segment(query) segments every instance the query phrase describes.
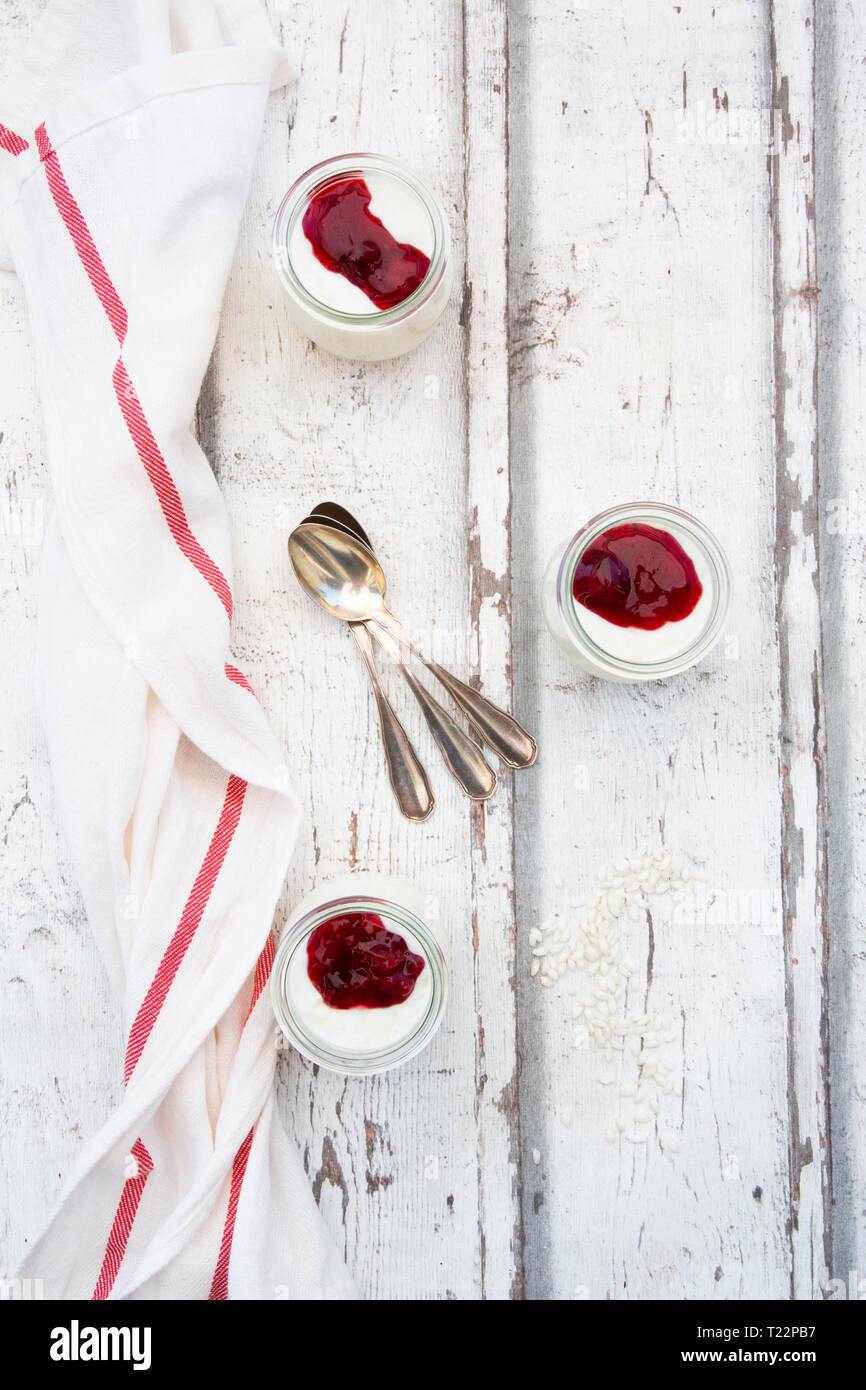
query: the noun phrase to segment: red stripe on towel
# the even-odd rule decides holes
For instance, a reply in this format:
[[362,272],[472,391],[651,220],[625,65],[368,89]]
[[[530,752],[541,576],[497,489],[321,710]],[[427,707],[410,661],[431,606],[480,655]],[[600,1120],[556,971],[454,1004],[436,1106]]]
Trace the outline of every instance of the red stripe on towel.
[[228,1300],[228,1277],[230,1257],[241,1187],[245,1174],[254,1133],[254,1126],[249,1132],[240,1147],[233,1162],[227,1212],[218,1256],[209,1297],[210,1301]]
[[[219,599],[230,621],[232,614],[232,598],[229,584],[218,567],[192,533],[176,486],[145,417],[141,404],[123,361],[119,358],[112,377],[116,397],[136,450],[155,491],[170,531],[180,550],[206,581]],[[124,344],[128,326],[127,313],[99,254],[83,215],[67,184],[43,123],[36,131],[36,143],[53,199],[98,298],[105,311],[120,345]]]
[[104,1300],[108,1298],[123,1260],[138,1208],[147,1179],[154,1166],[151,1156],[139,1137],[130,1152],[137,1165],[137,1173],[125,1181],[108,1240],[106,1251],[92,1298],[94,1300]]
[[250,693],[254,694],[253,688],[244,673],[236,667],[228,663],[225,666],[225,674],[229,680],[245,689]]
[[251,1002],[244,1022],[245,1026],[268,982],[275,957],[276,947],[273,933],[269,933],[268,938],[256,964]]
[[[240,1187],[246,1172],[246,1163],[253,1140],[253,1130],[250,1130],[235,1156],[235,1160],[232,1164],[232,1178],[228,1196],[228,1210],[225,1214],[225,1224],[222,1228],[222,1238],[209,1296],[210,1300],[218,1301],[228,1299],[228,1267],[232,1257],[232,1241],[235,1235],[235,1220],[238,1215],[238,1203],[240,1199]],[[245,1027],[270,977],[278,948],[271,930],[256,963],[256,973],[253,977],[253,995],[243,1023]]]
[[116,363],[112,377],[117,400],[136,450],[155,491],[169,529],[179,549],[205,579],[220,600],[230,621],[232,614],[232,596],[227,582],[219,569],[192,533],[178,491],[147,422],[139,400],[121,357]]
[[233,774],[229,777],[225,798],[217,826],[184,908],[180,921],[163,956],[153,981],[137,1013],[130,1032],[125,1061],[125,1082],[128,1083],[166,999],[168,992],[195,934],[230,845],[241,814],[247,783]]
[[128,323],[126,311],[114,287],[98,252],[80,209],[72,195],[59,165],[57,154],[52,148],[43,122],[35,132],[37,148],[45,170],[50,191],[63,221],[70,235],[90,281],[110,321],[118,340],[122,345],[126,335]]
[[0,147],[14,156],[19,155],[29,148],[29,142],[1,123],[0,122]]
[[[252,1128],[240,1148],[233,1162],[228,1205],[223,1233],[209,1297],[211,1301],[227,1300],[228,1296],[228,1275],[233,1237],[240,1192],[245,1174],[254,1131]],[[269,933],[267,941],[259,957],[255,970],[251,1002],[244,1022],[245,1026],[268,982],[275,957],[276,945],[273,934]]]

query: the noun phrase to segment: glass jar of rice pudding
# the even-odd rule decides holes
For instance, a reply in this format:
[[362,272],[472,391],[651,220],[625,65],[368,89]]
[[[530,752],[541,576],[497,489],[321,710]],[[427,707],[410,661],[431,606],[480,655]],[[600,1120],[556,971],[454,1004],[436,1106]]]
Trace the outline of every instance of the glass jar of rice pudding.
[[613,507],[590,520],[570,541],[557,547],[544,574],[541,603],[546,622],[558,645],[587,672],[611,681],[630,682],[661,678],[683,672],[706,656],[721,637],[730,609],[732,586],[730,566],[719,541],[699,520],[677,507],[642,501]]
[[376,873],[349,874],[322,884],[299,903],[283,930],[271,976],[272,1000],[277,1020],[285,1036],[302,1055],[330,1071],[365,1076],[390,1069],[417,1055],[428,1044],[441,1024],[447,995],[447,969],[442,949],[422,915],[426,906],[423,895],[408,884]]
[[447,305],[453,281],[448,221],[441,203],[417,176],[397,160],[380,155],[357,153],[328,159],[308,170],[288,189],[275,218],[272,245],[277,268],[288,297],[293,320],[316,344],[344,358],[373,361],[396,357],[419,345],[433,330]]

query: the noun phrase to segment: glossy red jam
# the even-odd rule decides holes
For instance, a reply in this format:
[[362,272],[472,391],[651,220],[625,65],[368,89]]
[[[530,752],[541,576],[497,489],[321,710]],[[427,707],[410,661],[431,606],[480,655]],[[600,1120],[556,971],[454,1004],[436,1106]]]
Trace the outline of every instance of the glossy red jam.
[[574,577],[572,594],[578,603],[617,626],[656,630],[666,623],[682,620],[693,611],[702,594],[702,586],[691,558],[673,535],[642,522],[629,522],[611,528],[597,537],[581,555]]
[[302,226],[317,259],[329,270],[340,275],[361,289],[379,309],[386,310],[402,303],[424,280],[430,265],[429,257],[410,244],[398,242],[379,219],[369,211],[371,193],[363,178],[351,177],[329,183],[315,193],[303,217]]
[[361,912],[350,912],[328,919],[312,932],[307,944],[309,977],[327,1004],[340,1010],[358,1007],[383,1008],[404,1002],[411,994],[425,963],[422,957],[411,952],[403,937],[389,930],[378,915]]

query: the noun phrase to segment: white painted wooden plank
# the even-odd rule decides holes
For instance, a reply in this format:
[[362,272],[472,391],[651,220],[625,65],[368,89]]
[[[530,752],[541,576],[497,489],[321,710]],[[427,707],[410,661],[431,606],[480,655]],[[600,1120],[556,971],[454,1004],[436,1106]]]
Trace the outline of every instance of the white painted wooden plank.
[[[539,991],[526,978],[528,950],[523,940],[521,1136],[541,1153],[537,1168],[526,1162],[527,1283],[536,1296],[614,1298],[786,1296],[790,1282],[784,970],[779,908],[778,689],[772,559],[774,512],[767,159],[760,118],[769,101],[768,39],[764,16],[740,7],[648,7],[621,3],[564,10],[550,2],[518,6],[512,20],[512,189],[513,325],[515,500],[514,570],[518,691],[537,708],[544,776],[518,793],[518,913],[523,930],[564,903],[553,876],[584,894],[603,867],[646,840],[684,851],[705,865],[717,898],[707,921],[691,928],[654,913],[654,944],[642,940],[648,1003],[682,1018],[685,1083],[682,1095],[664,1100],[650,1145],[607,1144],[602,1135],[617,1089],[598,1085],[599,1057],[571,1050],[570,1009],[562,990]],[[719,532],[729,552],[738,584],[729,642],[691,674],[645,687],[615,687],[579,675],[538,626],[538,578],[551,550],[604,506],[648,496],[681,504]]]
[[[466,514],[469,536],[469,597],[479,685],[492,699],[509,708],[513,699],[511,611],[511,464],[509,430],[508,235],[510,191],[508,161],[508,6],[503,2],[468,0],[464,7],[463,44],[466,271],[462,313],[468,328],[465,346],[467,379]],[[483,1298],[516,1298],[524,1296],[523,1235],[520,1199],[517,1043],[513,988],[516,968],[513,871],[513,784],[537,776],[537,768],[512,774],[502,766],[496,797],[476,807],[472,817],[473,933],[475,950],[476,1076],[479,1134],[479,1233],[482,1241],[481,1294]]]
[[814,5],[811,0],[775,0],[770,9],[774,128],[771,179],[774,314],[773,335],[776,480],[776,584],[780,674],[780,758],[782,789],[782,886],[786,957],[786,995],[789,1020],[788,1080],[792,1271],[790,1292],[795,1299],[820,1297],[829,1277],[831,1217],[828,1016],[828,931],[826,889],[826,843],[824,689],[818,574],[817,290],[814,158]]
[[864,556],[866,501],[862,463],[864,433],[863,347],[866,306],[866,183],[863,165],[862,113],[866,110],[866,12],[861,4],[841,2],[817,8],[816,202],[818,230],[819,415],[822,518],[820,546],[829,765],[830,841],[829,853],[831,981],[829,1016],[832,1074],[833,1278],[842,1282],[831,1290],[837,1296],[866,1293],[866,1226],[863,1197],[866,1186],[866,1093],[862,1081],[866,1039],[866,936],[863,921],[866,881],[863,828],[863,789],[866,782],[866,740],[862,715]]
[[[475,641],[481,642],[478,670],[495,695],[506,696],[507,624],[487,593],[469,589],[467,510],[478,508],[472,551],[505,576],[507,501],[482,514],[480,496],[498,465],[507,467],[504,278],[504,108],[488,139],[485,85],[494,66],[502,71],[501,29],[472,36],[484,46],[475,83],[478,112],[469,113],[471,143],[464,168],[461,15],[457,6],[415,14],[411,25],[396,25],[381,6],[274,8],[299,73],[296,85],[274,98],[223,319],[221,338],[199,416],[235,522],[237,650],[287,747],[301,797],[313,811],[292,870],[289,899],[349,865],[395,872],[422,884],[438,899],[439,923],[451,964],[452,990],[446,1025],[428,1053],[393,1075],[364,1082],[317,1074],[293,1053],[285,1055],[280,1085],[290,1128],[304,1151],[314,1189],[366,1294],[382,1297],[471,1297],[512,1288],[514,1224],[502,1202],[514,1203],[514,1158],[500,1154],[515,1121],[507,1106],[513,1071],[514,1025],[508,958],[500,947],[511,926],[508,778],[487,818],[486,844],[471,830],[468,804],[440,767],[419,713],[390,675],[386,682],[431,771],[438,803],[433,819],[420,828],[400,820],[389,791],[365,677],[349,635],[308,603],[292,579],[284,550],[288,530],[324,495],[356,509],[382,555],[394,609],[454,670],[471,673]],[[472,389],[481,406],[466,421],[465,330],[459,323],[459,291],[437,334],[411,357],[366,367],[317,352],[293,329],[269,258],[270,222],[290,179],[326,155],[361,147],[395,153],[427,175],[453,216],[458,286],[463,280],[464,182],[480,237],[497,236],[499,275],[480,297]],[[490,443],[481,411],[486,398],[498,409]],[[492,184],[480,169],[493,150]],[[495,354],[486,367],[484,334]]]

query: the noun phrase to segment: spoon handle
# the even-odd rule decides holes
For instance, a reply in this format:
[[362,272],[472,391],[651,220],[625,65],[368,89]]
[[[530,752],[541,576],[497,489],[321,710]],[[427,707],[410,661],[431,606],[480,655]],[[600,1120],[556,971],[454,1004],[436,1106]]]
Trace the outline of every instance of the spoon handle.
[[414,652],[449,693],[454,701],[475,727],[485,742],[509,765],[515,768],[528,767],[536,761],[538,745],[514,718],[423,654],[391,613],[384,608],[373,618],[389,631],[391,635]]
[[474,800],[485,800],[494,792],[498,778],[478,747],[464,732],[443,707],[434,699],[402,660],[399,646],[387,631],[376,624],[370,623],[367,628],[398,667],[421,707],[427,724],[449,770],[467,795]]
[[437,664],[425,659],[425,665],[447,690],[454,701],[476,728],[483,739],[505,763],[515,768],[531,767],[537,757],[537,746],[534,740],[513,717]]
[[374,664],[371,641],[366,628],[359,624],[349,624],[368,672],[376,701],[389,779],[401,813],[412,821],[424,821],[430,816],[435,804],[426,773],[383,690]]

